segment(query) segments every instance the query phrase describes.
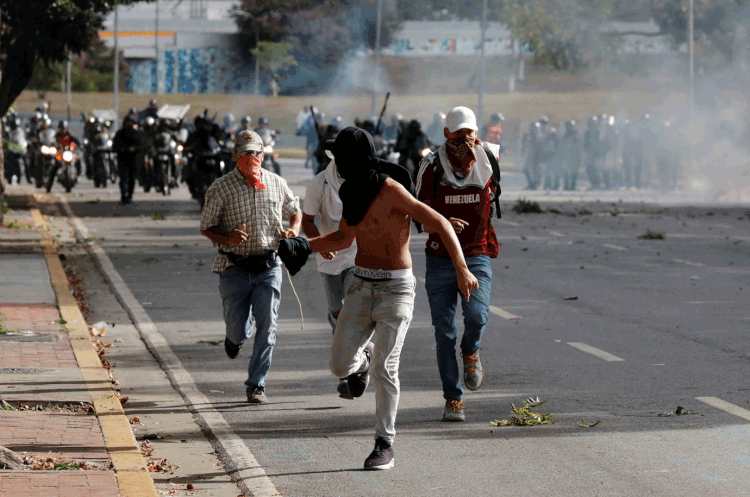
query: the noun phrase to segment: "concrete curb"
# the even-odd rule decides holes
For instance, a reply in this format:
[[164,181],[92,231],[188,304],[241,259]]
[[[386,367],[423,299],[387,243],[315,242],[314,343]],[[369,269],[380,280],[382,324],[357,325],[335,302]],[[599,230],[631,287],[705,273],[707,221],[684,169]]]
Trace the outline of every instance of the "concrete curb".
[[44,254],[61,317],[67,322],[70,342],[80,370],[89,391],[102,432],[109,457],[112,461],[122,496],[133,497],[157,496],[153,481],[132,432],[129,422],[113,389],[107,373],[102,366],[93,346],[86,323],[70,290],[65,272],[60,261],[46,222],[38,208],[32,208],[31,213],[37,228],[43,231],[44,239],[40,241]]
[[[150,352],[154,355],[160,366],[166,373],[175,390],[182,396],[204,433],[218,451],[222,452],[228,460],[227,472],[234,478],[241,491],[255,497],[273,497],[282,495],[267,475],[264,469],[243,441],[226,421],[220,412],[213,408],[209,400],[196,386],[191,375],[184,367],[172,350],[164,336],[160,333],[118,272],[104,250],[100,246],[84,241],[85,247],[99,271],[107,280],[114,294],[127,312]],[[81,220],[75,215],[64,197],[57,196],[58,202],[62,206],[64,214],[69,218],[78,238],[82,240],[89,240],[89,232]]]

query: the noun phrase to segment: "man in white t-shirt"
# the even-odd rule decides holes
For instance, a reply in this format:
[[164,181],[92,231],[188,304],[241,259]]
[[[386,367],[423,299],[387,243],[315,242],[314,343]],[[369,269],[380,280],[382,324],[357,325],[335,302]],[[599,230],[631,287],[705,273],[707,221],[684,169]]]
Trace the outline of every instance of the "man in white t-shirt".
[[[302,224],[305,235],[311,238],[337,231],[342,215],[343,206],[338,192],[343,180],[340,176],[333,159],[325,170],[314,176],[308,185],[304,199]],[[327,253],[317,254],[317,266],[322,278],[328,303],[328,320],[335,333],[337,318],[342,308],[347,289],[354,273],[355,258],[357,249],[356,241],[349,247],[334,253]],[[337,389],[342,398],[351,398],[346,378],[342,378]],[[320,230],[315,222],[315,216],[320,216]]]

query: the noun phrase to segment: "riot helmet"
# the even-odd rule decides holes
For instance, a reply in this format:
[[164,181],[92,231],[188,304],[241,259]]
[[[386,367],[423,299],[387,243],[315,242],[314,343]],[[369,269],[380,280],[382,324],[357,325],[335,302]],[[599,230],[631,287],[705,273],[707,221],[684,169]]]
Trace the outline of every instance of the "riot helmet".
[[333,118],[330,123],[331,125],[336,127],[339,128],[342,122],[342,118],[339,116],[337,116]]
[[241,125],[243,129],[247,129],[250,127],[252,120],[250,116],[244,116],[241,120]]
[[261,126],[267,126],[269,122],[268,118],[264,117],[260,117],[258,120],[258,124]]
[[61,130],[67,130],[68,126],[68,122],[65,120],[60,120],[58,124],[58,129]]
[[235,119],[232,113],[225,115],[223,122],[225,130],[226,129],[230,129],[234,127],[235,125]]
[[575,132],[576,128],[576,121],[571,119],[572,120],[569,120],[565,121],[565,127],[566,133],[571,133]]
[[392,115],[391,121],[393,126],[399,126],[402,121],[404,120],[403,116],[399,113]]
[[541,125],[545,126],[549,124],[550,120],[549,119],[546,115],[544,115],[540,117],[538,121]]
[[497,123],[503,121],[504,121],[504,116],[500,113],[493,113],[490,118],[490,121],[493,123]]

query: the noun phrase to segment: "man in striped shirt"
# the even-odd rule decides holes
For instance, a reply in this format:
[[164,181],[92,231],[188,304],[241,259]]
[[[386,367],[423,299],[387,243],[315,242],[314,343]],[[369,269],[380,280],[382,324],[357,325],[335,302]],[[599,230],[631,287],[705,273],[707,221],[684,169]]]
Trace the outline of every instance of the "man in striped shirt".
[[[281,264],[275,253],[280,239],[296,237],[300,231],[302,216],[298,199],[294,195],[283,178],[262,168],[263,154],[263,143],[258,134],[250,130],[243,130],[236,136],[234,152],[237,168],[214,182],[207,191],[200,224],[201,233],[212,241],[219,252],[213,266],[213,272],[220,275],[220,292],[223,304],[226,329],[225,350],[230,359],[236,358],[245,340],[249,338],[255,325],[254,347],[248,369],[248,378],[245,382],[248,402],[258,404],[266,402],[265,378],[270,369],[278,313],[282,277]],[[289,219],[290,227],[284,230],[282,223],[284,219]]]

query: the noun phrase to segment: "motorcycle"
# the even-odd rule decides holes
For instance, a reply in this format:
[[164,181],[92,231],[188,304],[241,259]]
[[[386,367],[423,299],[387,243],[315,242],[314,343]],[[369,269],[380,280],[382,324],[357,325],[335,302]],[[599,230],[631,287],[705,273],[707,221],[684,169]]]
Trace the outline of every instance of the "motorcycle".
[[37,188],[42,188],[50,172],[55,164],[58,151],[58,147],[55,130],[50,128],[45,128],[39,134],[39,143],[38,154],[35,160],[35,168],[34,172],[35,184]]
[[154,173],[155,187],[165,195],[169,195],[174,184],[175,184],[174,175],[179,158],[178,151],[178,146],[170,134],[166,132],[161,132],[155,139]]
[[281,175],[279,162],[275,159],[279,156],[274,151],[275,140],[273,131],[268,128],[264,128],[256,131],[263,141],[264,146],[263,153],[264,151],[264,156],[262,164],[262,169],[271,170],[276,174],[280,176]]
[[92,172],[95,187],[106,188],[108,179],[113,182],[116,181],[115,162],[115,155],[112,148],[113,142],[109,135],[106,131],[100,131],[92,137],[90,144],[91,149],[90,156],[93,163],[93,168]]
[[28,148],[25,132],[20,128],[10,131],[7,138],[4,142],[5,154],[5,174],[7,183],[12,183],[14,175],[19,182],[24,172],[28,182],[31,183],[31,170],[26,163],[26,156]]
[[[75,143],[71,142],[58,148],[56,156],[56,160],[60,167],[57,174],[59,183],[64,187],[68,194],[77,183],[77,163],[79,159],[77,153]],[[51,180],[48,187],[52,182]]]

